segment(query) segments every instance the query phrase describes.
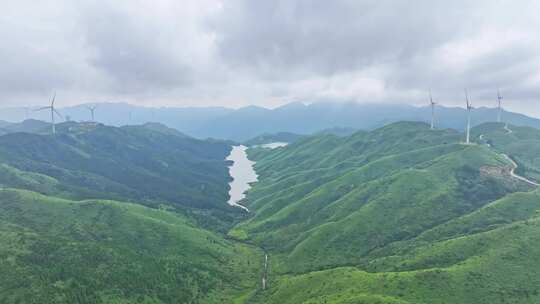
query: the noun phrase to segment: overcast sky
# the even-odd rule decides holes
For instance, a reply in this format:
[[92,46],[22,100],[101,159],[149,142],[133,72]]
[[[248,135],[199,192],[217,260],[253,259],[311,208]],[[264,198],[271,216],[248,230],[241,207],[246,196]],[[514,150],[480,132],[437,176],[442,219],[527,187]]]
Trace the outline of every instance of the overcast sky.
[[0,8],[0,106],[44,104],[55,89],[58,93],[58,103],[63,106],[87,102],[122,101],[141,105],[170,106],[217,106],[238,107],[250,104],[273,107],[292,101],[355,100],[362,102],[398,102],[416,104],[425,104],[430,87],[437,102],[450,105],[462,105],[466,86],[475,105],[494,105],[497,86],[502,90],[506,107],[540,117],[540,1],[455,0],[449,1],[322,0],[318,1],[189,0],[115,1],[46,1],[6,0]]

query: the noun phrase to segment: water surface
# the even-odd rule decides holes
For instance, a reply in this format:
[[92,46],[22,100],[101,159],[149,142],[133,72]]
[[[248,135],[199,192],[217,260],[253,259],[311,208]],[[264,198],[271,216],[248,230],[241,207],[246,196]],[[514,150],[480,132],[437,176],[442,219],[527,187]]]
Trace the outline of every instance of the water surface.
[[275,149],[276,148],[287,146],[289,144],[286,142],[273,142],[271,143],[270,143],[259,145],[263,148]]
[[230,154],[226,159],[234,162],[229,168],[229,173],[233,180],[229,184],[231,188],[229,192],[230,198],[228,202],[229,205],[239,207],[249,212],[248,208],[239,204],[240,201],[245,198],[245,192],[251,188],[250,183],[257,182],[257,175],[253,167],[255,162],[249,160],[246,153],[247,147],[242,145],[238,146],[234,146]]

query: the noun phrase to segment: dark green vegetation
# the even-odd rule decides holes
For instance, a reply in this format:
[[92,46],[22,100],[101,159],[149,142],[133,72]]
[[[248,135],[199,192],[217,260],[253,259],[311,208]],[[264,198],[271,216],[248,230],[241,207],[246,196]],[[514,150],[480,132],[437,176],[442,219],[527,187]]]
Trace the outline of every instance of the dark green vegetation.
[[[257,171],[260,180],[249,193],[246,203],[254,215],[248,220],[237,225],[230,233],[233,237],[252,241],[264,248],[270,255],[269,291],[259,293],[257,299],[262,303],[490,303],[540,303],[540,191],[510,175],[511,163],[503,157],[498,149],[479,144],[461,145],[462,134],[449,130],[431,130],[423,123],[396,123],[368,133],[360,132],[345,138],[328,135],[311,137],[279,150],[252,150],[251,156],[257,160]],[[540,134],[539,130],[527,129],[532,133]]]
[[261,272],[262,252],[255,247],[227,239],[223,233],[241,213],[226,204],[229,178],[225,158],[231,147],[223,142],[197,140],[157,124],[116,128],[90,123],[65,123],[58,126],[56,136],[25,133],[12,133],[0,137],[0,303],[226,303],[241,302],[257,289]]
[[[10,187],[32,184],[39,188],[24,187],[45,194],[61,196],[74,199],[99,198],[134,201],[153,206],[165,204],[198,208],[228,208],[222,203],[228,199],[228,187],[226,182],[229,178],[227,165],[224,160],[230,150],[230,146],[222,142],[202,141],[188,137],[174,130],[159,125],[132,126],[119,128],[89,123],[85,124],[65,123],[58,126],[56,136],[25,133],[12,133],[0,137],[0,161],[3,165],[0,169],[0,184]],[[26,178],[13,177],[15,170],[27,175],[36,174],[50,177],[47,183],[33,183]]]
[[7,303],[222,303],[231,303],[234,299],[243,297],[258,284],[260,254],[252,247],[225,240],[219,235],[199,228],[186,218],[170,212],[122,202],[97,200],[74,201],[45,196],[30,191],[6,189],[0,191],[0,303]]
[[[244,202],[251,210],[248,218],[241,219],[242,212],[226,207],[228,176],[224,159],[230,148],[226,142],[197,140],[158,124],[114,128],[101,125],[67,123],[59,126],[57,136],[16,133],[0,137],[0,303],[294,303],[465,304],[540,303],[540,189],[511,176],[512,163],[501,154],[509,154],[519,165],[516,172],[535,180],[540,174],[538,146],[539,130],[511,126],[512,134],[497,124],[479,125],[472,133],[479,144],[461,145],[463,134],[452,130],[432,130],[424,123],[400,122],[369,132],[362,131],[343,137],[325,133],[301,139],[281,149],[250,149],[250,157],[255,160],[259,180]],[[263,250],[269,254],[268,290],[260,290]]]

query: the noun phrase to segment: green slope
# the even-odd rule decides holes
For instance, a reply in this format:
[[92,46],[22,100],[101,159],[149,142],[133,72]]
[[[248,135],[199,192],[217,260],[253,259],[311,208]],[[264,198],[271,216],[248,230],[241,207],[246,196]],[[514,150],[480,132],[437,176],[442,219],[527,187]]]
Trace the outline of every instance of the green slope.
[[[230,147],[222,142],[196,140],[159,125],[113,128],[92,124],[62,124],[56,137],[18,133],[0,136],[0,272],[0,303],[377,303],[466,303],[540,303],[540,190],[510,175],[512,165],[501,153],[509,154],[519,165],[518,172],[534,179],[539,169],[535,150],[540,130],[512,127],[512,134],[496,124],[483,124],[472,131],[477,144],[461,145],[463,134],[450,130],[430,130],[427,124],[404,122],[345,137],[323,134],[306,137],[282,149],[250,149],[250,157],[257,161],[258,181],[245,199],[251,210],[249,217],[238,223],[239,216],[225,206],[228,176],[224,159]],[[264,251],[269,255],[268,290],[259,291]],[[226,238],[215,230],[224,231],[232,223],[237,223]]]
[[536,293],[538,260],[538,193],[512,193],[522,191],[531,191],[533,187],[510,176],[511,165],[495,147],[459,144],[463,135],[450,130],[431,131],[424,123],[396,123],[368,133],[362,132],[346,138],[331,136],[315,136],[275,151],[251,150],[251,156],[258,161],[257,168],[260,180],[248,195],[247,202],[254,214],[250,219],[238,225],[229,233],[233,236],[253,241],[266,249],[270,255],[270,290],[260,294],[259,301],[277,303],[505,303],[535,303],[538,299]]
[[[508,127],[509,131],[505,129],[505,125],[501,123],[487,123],[474,128],[471,133],[477,137],[479,142],[490,144],[493,148],[512,156],[513,160],[519,165],[517,172],[522,175],[540,182],[540,130],[535,128],[527,127],[521,127],[510,125]],[[482,140],[478,137],[482,136]]]
[[223,233],[241,214],[227,205],[229,177],[225,158],[231,148],[227,142],[194,139],[158,124],[117,128],[91,123],[70,123],[59,124],[56,136],[25,133],[14,133],[0,136],[0,273],[0,303],[245,303],[260,286],[262,251],[256,247],[228,239]]
[[5,303],[230,303],[249,294],[259,282],[260,253],[252,247],[228,241],[216,234],[197,227],[188,219],[167,211],[152,209],[138,205],[121,202],[96,200],[74,201],[45,196],[24,190],[5,189],[0,191],[0,290],[0,302]]
[[[153,124],[118,128],[89,123],[65,123],[58,126],[57,136],[22,133],[16,133],[0,136],[0,163],[23,172],[35,173],[53,178],[57,181],[56,186],[39,192],[46,194],[63,196],[74,199],[97,198],[136,201],[152,206],[167,204],[174,206],[204,209],[230,209],[223,202],[227,201],[229,175],[225,158],[231,147],[223,142],[203,141],[187,137],[180,133]],[[10,178],[3,178],[1,174],[0,185],[15,187],[19,186]]]
[[434,242],[427,242],[411,251],[404,250],[389,258],[373,261],[362,272],[361,268],[346,267],[308,273],[294,276],[286,275],[276,278],[269,292],[260,298],[269,303],[446,303],[538,303],[540,299],[540,272],[538,263],[540,253],[540,192],[513,195],[484,207],[470,216],[466,216],[446,225],[450,229],[466,231],[463,235],[456,235],[446,240]]

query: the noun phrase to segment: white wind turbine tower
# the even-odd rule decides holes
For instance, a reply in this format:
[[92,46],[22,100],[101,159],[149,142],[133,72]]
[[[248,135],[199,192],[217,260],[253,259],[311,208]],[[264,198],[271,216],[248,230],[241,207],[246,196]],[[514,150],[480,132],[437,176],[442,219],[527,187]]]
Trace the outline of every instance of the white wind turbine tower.
[[467,109],[467,120],[466,139],[466,144],[470,144],[470,136],[471,118],[471,111],[473,108],[473,107],[469,99],[468,93],[467,89],[465,89],[465,93]]
[[435,108],[436,102],[434,102],[432,96],[431,91],[430,89],[429,94],[431,110],[431,128],[433,131],[434,127],[435,113]]
[[499,89],[497,89],[497,93],[498,109],[498,113],[497,122],[499,122],[499,124],[502,120],[502,100],[503,98],[500,93]]
[[87,106],[87,109],[90,111],[91,115],[91,122],[95,122],[95,111],[97,107],[97,105],[92,105],[94,106]]
[[51,112],[51,116],[52,130],[53,136],[56,132],[55,125],[55,114],[62,118],[62,115],[56,110],[54,106],[56,94],[56,92],[55,92],[52,99],[51,100],[51,105],[37,109],[35,110],[37,111],[46,110],[50,110]]
[[26,107],[24,108],[25,112],[25,120],[28,120],[30,116],[29,111],[30,113],[30,107]]

